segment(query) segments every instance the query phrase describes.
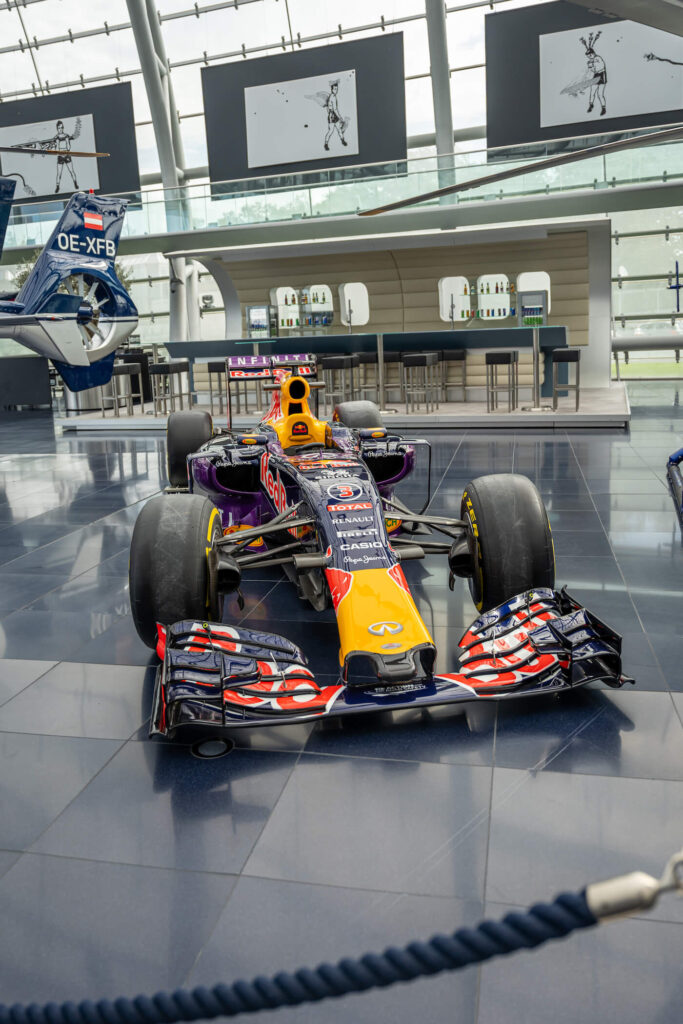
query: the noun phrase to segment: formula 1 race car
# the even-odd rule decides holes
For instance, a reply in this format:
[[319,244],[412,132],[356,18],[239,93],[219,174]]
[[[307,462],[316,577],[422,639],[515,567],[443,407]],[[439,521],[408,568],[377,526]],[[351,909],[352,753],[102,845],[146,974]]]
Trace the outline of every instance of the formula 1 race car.
[[[621,637],[563,592],[555,591],[554,550],[546,511],[537,490],[526,477],[510,474],[483,476],[466,485],[458,519],[428,514],[409,511],[394,494],[395,485],[412,471],[418,447],[430,444],[388,432],[375,405],[364,400],[337,404],[330,424],[315,417],[308,400],[318,387],[313,357],[254,357],[246,368],[227,367],[229,424],[231,383],[253,377],[271,397],[270,408],[255,431],[214,430],[209,414],[201,411],[171,413],[167,426],[169,490],[147,502],[136,522],[130,552],[130,601],[138,634],[160,656],[150,733],[168,735],[294,722],[350,713],[558,691],[596,680],[621,687]],[[266,566],[282,566],[301,597],[318,610],[334,607],[339,635],[339,676],[333,682],[317,683],[300,648],[280,635],[221,623],[221,595],[239,590],[243,572]],[[435,553],[446,555],[451,588],[456,576],[467,578],[479,616],[459,642],[459,664],[437,672],[435,645],[410,593],[401,563]]]

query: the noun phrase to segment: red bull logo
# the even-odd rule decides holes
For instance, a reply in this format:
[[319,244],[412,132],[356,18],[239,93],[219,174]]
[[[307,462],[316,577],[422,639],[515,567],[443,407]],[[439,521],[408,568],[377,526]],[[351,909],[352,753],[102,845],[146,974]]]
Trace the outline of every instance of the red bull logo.
[[260,460],[260,481],[273,503],[278,512],[283,512],[287,506],[287,500],[285,488],[280,477],[279,470],[276,470],[276,476],[269,467],[270,455],[268,452],[264,452]]

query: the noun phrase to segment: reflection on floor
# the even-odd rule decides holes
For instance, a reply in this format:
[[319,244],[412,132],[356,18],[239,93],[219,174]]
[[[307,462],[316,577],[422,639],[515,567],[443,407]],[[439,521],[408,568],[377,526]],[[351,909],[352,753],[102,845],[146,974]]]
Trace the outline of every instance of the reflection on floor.
[[[402,402],[388,398],[385,421],[393,429],[444,428],[460,430],[476,427],[516,429],[599,427],[617,428],[626,426],[631,418],[626,386],[620,382],[613,382],[609,388],[581,388],[579,410],[575,409],[574,393],[559,398],[558,409],[553,411],[551,398],[542,399],[542,410],[537,412],[523,409],[533,404],[531,389],[520,389],[519,408],[512,412],[507,411],[507,395],[501,395],[498,409],[487,412],[484,388],[473,388],[466,401],[441,402],[435,411],[426,413],[424,404],[408,415]],[[68,432],[115,431],[143,431],[165,429],[166,416],[156,415],[150,402],[142,413],[137,407],[135,416],[127,416],[124,409],[118,418],[109,412],[103,417],[100,411],[61,415],[56,420],[57,426]],[[234,411],[233,426],[240,429],[253,427],[254,416]],[[226,418],[222,414],[215,419],[215,423],[225,426]]]
[[[633,385],[631,432],[434,433],[435,512],[456,512],[463,483],[476,474],[515,469],[536,481],[551,511],[559,580],[625,635],[626,666],[638,685],[618,693],[595,687],[564,697],[428,712],[379,715],[337,723],[236,733],[237,748],[223,760],[199,761],[182,747],[146,740],[154,661],[135,635],[127,603],[127,548],[137,511],[164,483],[162,437],[55,436],[51,418],[20,415],[3,419],[0,437],[0,920],[0,997],[3,1003],[107,997],[262,974],[394,944],[465,925],[635,867],[657,874],[680,844],[683,815],[683,546],[665,479],[666,455],[683,444],[683,420],[677,384]],[[682,992],[683,902],[669,898],[652,915],[578,935],[542,950],[453,975],[258,1019],[290,1022],[542,1024],[680,1022]],[[298,603],[288,583],[271,570],[245,587],[246,621],[277,628],[302,644],[319,673],[334,672],[336,648],[334,621]],[[436,636],[443,666],[474,611],[463,585],[450,594],[441,557],[407,565],[418,606]],[[420,501],[425,477],[418,472],[402,491],[403,501]],[[241,612],[229,601],[225,615],[236,623]]]

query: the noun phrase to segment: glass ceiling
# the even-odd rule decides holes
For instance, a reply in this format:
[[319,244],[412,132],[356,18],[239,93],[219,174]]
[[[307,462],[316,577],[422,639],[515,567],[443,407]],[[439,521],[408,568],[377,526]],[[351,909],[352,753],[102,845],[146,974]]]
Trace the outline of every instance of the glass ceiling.
[[[374,35],[384,31],[402,31],[404,36],[408,136],[434,132],[424,0],[256,0],[157,0],[158,11],[180,117],[187,167],[198,167],[207,163],[200,71],[203,64],[245,59]],[[141,173],[159,170],[148,105],[125,0],[5,0],[0,12],[0,102],[121,81],[132,83]],[[485,124],[484,17],[490,11],[530,5],[544,0],[447,0],[447,23],[454,129]]]

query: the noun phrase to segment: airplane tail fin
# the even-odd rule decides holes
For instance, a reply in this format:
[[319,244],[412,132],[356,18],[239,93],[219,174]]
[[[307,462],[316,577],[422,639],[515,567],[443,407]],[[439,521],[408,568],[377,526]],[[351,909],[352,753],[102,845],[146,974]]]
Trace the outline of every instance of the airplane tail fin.
[[128,201],[78,192],[72,196],[17,298],[23,304],[23,314],[45,312],[45,301],[57,288],[64,279],[75,273],[91,273],[103,280],[109,279],[127,299],[126,307],[133,304],[116,276],[114,264]]
[[37,330],[28,327],[15,337],[40,354],[50,358],[70,389],[78,391],[104,383],[111,377],[114,351],[131,334],[138,322],[137,308],[116,273],[115,262],[127,201],[78,192],[73,195],[11,308],[2,311],[39,320]]

